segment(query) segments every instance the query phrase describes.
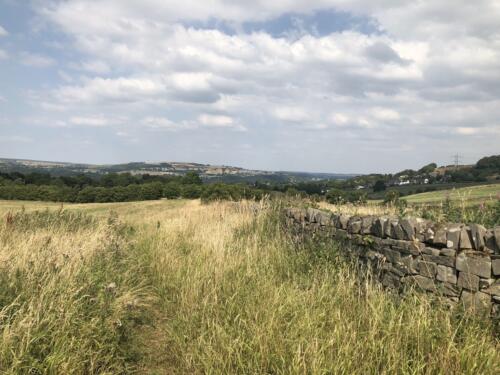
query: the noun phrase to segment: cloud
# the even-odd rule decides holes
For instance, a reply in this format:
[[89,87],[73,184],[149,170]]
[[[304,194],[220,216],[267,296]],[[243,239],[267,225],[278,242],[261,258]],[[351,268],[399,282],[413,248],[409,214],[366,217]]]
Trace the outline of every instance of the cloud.
[[393,63],[401,65],[407,65],[411,63],[411,61],[401,58],[395,50],[385,43],[381,42],[376,42],[366,48],[366,55],[371,59],[384,63]]
[[[138,127],[156,130],[185,131],[229,130],[248,129],[247,135],[256,137],[270,148],[274,139],[284,139],[283,158],[291,161],[289,146],[298,142],[325,143],[324,157],[333,151],[331,144],[335,143],[337,153],[378,148],[388,150],[411,137],[425,156],[442,150],[441,137],[452,133],[456,146],[481,148],[479,143],[458,143],[467,136],[489,133],[492,144],[499,141],[497,120],[500,116],[500,9],[495,0],[479,0],[473,3],[459,0],[452,6],[446,1],[419,2],[411,1],[325,0],[227,1],[223,0],[201,1],[144,0],[140,3],[130,0],[68,0],[35,2],[38,12],[48,23],[50,31],[60,35],[70,61],[57,60],[62,70],[58,83],[43,89],[31,102],[44,113],[75,127],[68,119],[80,118],[82,126],[113,118],[118,113],[129,119],[123,121],[120,131]],[[321,34],[301,26],[304,14],[312,20],[323,11],[332,9],[348,17],[362,15],[371,25],[357,25],[341,31]],[[250,33],[245,26],[251,22],[274,22],[285,15],[292,15],[298,32],[277,36],[254,28]],[[230,143],[237,134],[228,132],[226,137],[217,140]],[[199,150],[205,149],[200,139],[196,140]],[[81,14],[92,14],[91,18],[81,18]],[[97,113],[103,117],[83,115]]]
[[188,73],[182,72],[171,74],[168,78],[170,89],[169,97],[175,100],[187,102],[208,103],[213,103],[219,100],[220,95],[216,88],[214,88],[212,82],[213,76],[211,73],[199,72],[190,72]]
[[287,122],[292,122],[297,123],[310,121],[311,115],[307,113],[304,109],[295,107],[278,107],[273,110],[273,115],[276,119]]
[[9,54],[4,50],[0,49],[0,60],[3,60],[8,58],[9,56]]
[[[466,0],[456,0],[451,7],[449,2],[441,0],[416,2],[409,0],[392,1],[350,0],[289,0],[259,1],[249,3],[245,0],[215,0],[209,1],[187,0],[180,2],[173,0],[146,0],[140,3],[129,0],[111,0],[97,2],[90,0],[69,0],[71,1],[43,3],[40,12],[66,29],[71,29],[80,34],[86,33],[96,35],[107,33],[117,36],[130,32],[142,32],[148,28],[148,24],[160,25],[182,21],[192,21],[207,22],[213,20],[226,22],[230,24],[257,21],[268,21],[279,17],[284,14],[311,14],[318,11],[332,9],[357,15],[365,15],[374,19],[382,30],[404,39],[413,39],[417,37],[444,36],[452,38],[472,35],[491,39],[498,30],[498,18],[500,11],[497,0],[480,0],[473,2]],[[93,14],[92,20],[83,19],[80,14]]]
[[82,85],[75,85],[63,86],[56,90],[53,94],[58,101],[68,103],[92,103],[96,104],[106,102],[136,102],[144,99],[154,97],[166,91],[163,83],[147,77],[136,77],[132,78],[126,77],[114,78],[98,78],[100,77],[87,80]]
[[81,64],[81,68],[84,70],[92,73],[101,74],[109,73],[110,69],[109,65],[102,61],[98,60],[93,60],[95,61],[86,61]]
[[175,122],[165,117],[147,117],[142,122],[143,125],[153,130],[177,131],[196,130],[206,128],[226,130],[244,131],[248,130],[236,120],[230,116],[209,114],[201,114],[194,120],[186,120]]
[[233,127],[234,125],[234,121],[231,117],[227,116],[219,115],[215,115],[203,114],[198,117],[198,122],[204,126],[211,127]]
[[186,129],[187,127],[182,126],[182,124],[177,124],[173,122],[167,118],[161,117],[146,117],[142,122],[142,124],[151,129],[156,130],[177,131]]
[[231,117],[226,115],[222,115],[202,114],[197,119],[198,123],[204,127],[213,128],[227,128],[242,131],[248,130],[238,122],[238,121]]
[[55,60],[50,57],[45,56],[28,52],[22,52],[20,56],[20,60],[21,64],[32,67],[41,68],[46,68],[55,65]]
[[80,14],[90,14],[110,20],[118,18],[122,22],[110,23],[107,29],[116,34],[120,33],[127,29],[140,30],[144,27],[143,23],[134,20],[138,18],[154,21],[167,21],[192,20],[207,21],[214,19],[239,22],[250,21],[267,20],[288,12],[309,12],[322,8],[335,6],[343,1],[319,0],[279,0],[271,2],[258,1],[251,4],[244,0],[237,0],[229,2],[222,0],[215,0],[208,2],[203,2],[196,0],[188,0],[181,2],[170,0],[147,0],[139,4],[133,1],[109,0],[104,3],[92,1],[76,0],[51,4],[43,8],[44,13],[66,25],[72,25],[80,30],[92,29],[96,31],[103,31],[103,25],[97,21],[91,20],[84,22]]
[[383,121],[396,121],[400,119],[401,118],[400,114],[396,111],[392,109],[388,108],[373,108],[371,112],[373,117],[378,120]]
[[79,126],[98,127],[105,127],[110,125],[116,123],[116,120],[112,120],[108,118],[100,116],[101,117],[84,117],[76,116],[70,118],[69,123],[73,125]]
[[457,129],[457,133],[463,135],[473,135],[477,133],[478,133],[479,129],[475,128],[467,127],[458,127]]
[[1,37],[9,35],[9,34],[0,24],[0,37]]

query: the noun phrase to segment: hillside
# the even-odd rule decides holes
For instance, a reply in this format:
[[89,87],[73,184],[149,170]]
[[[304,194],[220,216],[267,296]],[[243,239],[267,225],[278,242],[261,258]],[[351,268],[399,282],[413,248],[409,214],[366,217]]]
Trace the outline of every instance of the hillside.
[[261,181],[284,182],[311,181],[325,179],[349,179],[355,174],[317,173],[299,172],[254,170],[230,166],[180,162],[134,162],[122,164],[100,165],[45,161],[0,158],[0,172],[18,172],[22,173],[41,172],[49,173],[55,176],[64,176],[80,174],[97,175],[103,175],[111,173],[129,173],[133,175],[174,176],[183,176],[190,172],[196,172],[204,179],[209,181],[232,182],[250,182]]

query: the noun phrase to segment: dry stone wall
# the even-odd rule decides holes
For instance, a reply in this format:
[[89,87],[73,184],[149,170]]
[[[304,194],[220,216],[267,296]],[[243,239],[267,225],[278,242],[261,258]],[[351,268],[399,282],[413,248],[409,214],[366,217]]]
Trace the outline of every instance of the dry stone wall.
[[385,287],[402,290],[409,284],[425,291],[438,294],[456,303],[461,302],[465,308],[490,313],[496,316],[500,315],[500,225],[490,230],[478,224],[459,224],[455,223],[439,224],[420,218],[402,218],[386,216],[351,216],[343,214],[335,214],[315,209],[289,208],[285,213],[287,227],[296,234],[309,236],[322,235],[331,236],[344,243],[343,249],[362,262],[372,267]]

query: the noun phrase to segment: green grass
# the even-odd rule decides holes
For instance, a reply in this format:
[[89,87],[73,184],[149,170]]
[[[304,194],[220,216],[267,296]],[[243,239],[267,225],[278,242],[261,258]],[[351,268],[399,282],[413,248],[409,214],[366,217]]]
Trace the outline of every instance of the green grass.
[[[0,373],[13,374],[187,374],[438,374],[497,374],[500,370],[500,345],[494,335],[491,321],[462,315],[459,310],[449,310],[424,294],[411,294],[401,299],[381,289],[378,284],[359,277],[362,271],[339,256],[337,245],[330,240],[295,246],[283,230],[276,207],[246,203],[215,203],[205,206],[193,201],[159,201],[109,206],[89,205],[71,206],[69,213],[60,213],[54,205],[49,212],[31,213],[29,209],[42,208],[41,204],[25,205],[25,211],[1,223],[0,235]],[[98,214],[91,221],[82,211]],[[118,216],[108,214],[110,209],[120,212]]]
[[491,185],[482,185],[456,189],[422,193],[403,197],[408,203],[414,203],[418,204],[427,203],[436,203],[444,201],[448,198],[455,201],[459,201],[464,200],[472,204],[498,200],[500,193],[500,184],[493,184]]

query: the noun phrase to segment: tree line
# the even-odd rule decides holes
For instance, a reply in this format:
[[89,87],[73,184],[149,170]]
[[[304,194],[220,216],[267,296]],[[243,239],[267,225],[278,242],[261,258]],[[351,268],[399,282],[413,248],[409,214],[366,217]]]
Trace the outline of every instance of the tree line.
[[128,174],[108,174],[95,179],[85,175],[71,176],[54,176],[43,173],[34,173],[24,174],[17,172],[11,173],[0,173],[0,199],[13,200],[33,200],[78,203],[97,203],[154,200],[163,198],[174,199],[180,198],[193,199],[200,198],[207,201],[222,199],[226,200],[259,199],[266,193],[261,189],[243,184],[226,184],[222,183],[210,184],[204,184],[198,173],[190,172],[183,176],[158,176],[144,175],[136,176]]

